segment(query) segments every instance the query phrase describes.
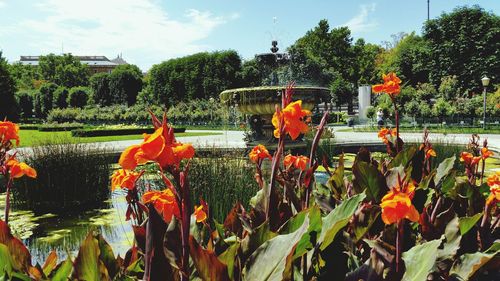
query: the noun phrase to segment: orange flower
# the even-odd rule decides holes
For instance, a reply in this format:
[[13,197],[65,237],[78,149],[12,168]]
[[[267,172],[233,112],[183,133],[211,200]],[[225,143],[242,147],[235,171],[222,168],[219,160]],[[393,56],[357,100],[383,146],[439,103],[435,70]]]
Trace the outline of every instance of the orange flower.
[[288,155],[286,156],[285,156],[283,164],[284,164],[284,166],[288,168],[292,166],[303,171],[305,170],[309,161],[309,158],[305,156],[298,156]]
[[111,187],[112,191],[113,191],[118,188],[126,188],[130,190],[132,190],[135,186],[135,184],[137,180],[141,174],[136,172],[130,171],[123,169],[119,169],[113,173],[111,181]]
[[486,147],[483,147],[481,150],[481,156],[483,160],[484,160],[494,155],[495,154]]
[[[277,139],[280,137],[280,130],[281,126],[285,125],[285,132],[289,134],[292,140],[295,140],[301,134],[306,133],[309,129],[307,123],[309,122],[309,118],[305,118],[311,114],[310,110],[302,110],[302,100],[298,100],[287,105],[283,110],[275,112],[272,119],[272,124],[275,126],[274,135]],[[283,124],[280,123],[282,119]]]
[[400,93],[401,89],[400,85],[401,81],[396,75],[396,74],[392,72],[388,74],[383,74],[383,78],[384,82],[383,84],[378,84],[373,86],[372,89],[374,93],[381,93],[383,92],[389,94],[391,97]]
[[496,173],[492,175],[487,178],[487,183],[490,187],[490,194],[486,201],[486,204],[489,205],[495,202],[500,202],[500,171],[497,171]]
[[386,145],[389,141],[387,137],[387,136],[394,137],[396,136],[396,129],[391,129],[393,130],[386,128],[381,128],[378,133],[378,136]]
[[195,206],[194,214],[193,215],[195,216],[197,224],[198,223],[203,222],[207,219],[207,215],[203,208],[203,205],[199,205],[201,206]]
[[37,174],[36,170],[29,166],[25,163],[23,162],[19,162],[15,159],[11,159],[7,161],[6,166],[8,167],[10,174],[11,177],[15,178],[19,178],[25,175],[32,178],[36,178]]
[[9,142],[12,140],[16,140],[16,145],[19,145],[19,136],[18,134],[19,130],[19,126],[16,124],[9,121],[0,121],[0,143],[4,143]]
[[428,149],[427,149],[425,154],[425,158],[428,159],[431,157],[436,157],[436,153],[434,149],[430,148]]
[[180,213],[178,205],[176,201],[175,195],[173,193],[171,189],[166,189],[162,191],[149,191],[144,194],[142,198],[144,204],[152,203],[157,211],[157,212],[161,214],[164,220],[168,223],[170,222],[173,216],[180,217]]
[[477,164],[481,159],[481,157],[474,157],[472,153],[466,152],[462,152],[461,155],[460,161],[466,163],[464,164],[473,166]]
[[405,185],[405,190],[402,191],[399,187],[392,188],[382,199],[382,201],[380,205],[382,209],[382,213],[381,218],[385,224],[390,224],[395,223],[405,218],[411,221],[415,222],[419,221],[419,214],[413,205],[411,201],[413,197],[415,188],[414,184],[411,182]]
[[184,159],[190,159],[194,157],[195,152],[194,148],[191,144],[187,143],[188,144],[179,143],[175,143],[173,146],[173,150],[174,158],[177,164],[178,163]]
[[272,157],[265,146],[261,144],[260,144],[251,149],[249,156],[250,160],[254,163],[256,163],[259,161],[257,160],[268,158],[268,159],[272,159]]

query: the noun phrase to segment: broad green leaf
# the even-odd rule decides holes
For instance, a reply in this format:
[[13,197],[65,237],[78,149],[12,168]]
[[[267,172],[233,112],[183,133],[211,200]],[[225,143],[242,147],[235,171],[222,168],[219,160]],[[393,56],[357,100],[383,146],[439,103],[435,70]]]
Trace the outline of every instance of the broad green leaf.
[[418,188],[425,189],[427,189],[428,188],[431,181],[434,177],[436,173],[436,171],[434,170],[429,173],[431,174],[429,174],[423,178],[422,179],[418,185]]
[[371,227],[379,215],[380,215],[381,211],[380,207],[375,205],[372,205],[368,208],[364,208],[362,212],[362,218],[357,218],[359,219],[354,226],[353,230],[354,234],[354,243],[356,243],[361,239],[362,239]]
[[460,256],[459,260],[454,263],[450,271],[450,277],[458,277],[459,280],[468,280],[479,270],[494,257],[499,253],[498,249],[496,252],[490,253],[484,253],[480,252],[472,253],[468,253]]
[[334,198],[338,200],[342,199],[345,194],[346,194],[346,190],[344,182],[344,162],[343,153],[339,158],[338,165],[331,177],[329,179],[327,183],[327,185],[332,193]]
[[388,168],[390,169],[392,168],[401,166],[406,167],[415,154],[417,150],[417,149],[416,145],[413,145],[406,148],[397,154],[392,161],[388,164]]
[[0,244],[0,276],[5,276],[3,275],[8,274],[10,275],[13,269],[13,263],[14,263],[10,254],[7,246],[3,244]]
[[437,168],[436,175],[434,179],[434,182],[436,186],[437,186],[441,179],[449,173],[453,167],[456,159],[456,156],[454,155],[451,157],[447,158],[441,162]]
[[43,273],[46,275],[44,276],[49,276],[53,269],[56,267],[57,263],[57,254],[53,249],[49,255],[46,260],[43,266],[42,265]]
[[441,189],[441,191],[445,194],[449,194],[449,193],[455,186],[457,182],[456,179],[456,171],[451,171],[448,175],[444,176],[440,183],[437,187]]
[[322,225],[322,229],[317,243],[320,244],[320,250],[323,250],[327,247],[333,242],[336,235],[342,228],[346,226],[349,220],[365,197],[365,193],[361,193],[350,198],[344,201],[331,212],[323,218]]
[[458,217],[456,217],[450,221],[446,227],[444,236],[445,238],[445,242],[443,248],[439,250],[438,256],[438,260],[453,259],[457,252],[460,246],[461,236],[459,228],[459,221]]
[[75,260],[74,265],[73,278],[80,280],[110,280],[107,270],[102,262],[99,258],[100,252],[98,242],[98,240],[94,238],[93,234],[89,233],[86,238],[81,245],[78,255]]
[[316,240],[318,236],[321,232],[322,227],[322,223],[321,212],[318,206],[314,206],[308,211],[309,225],[307,231],[302,237],[296,246],[296,250],[293,259],[295,259],[303,255],[313,248],[316,244]]
[[73,264],[70,258],[69,257],[57,267],[55,273],[52,278],[51,280],[54,281],[67,281],[71,273],[73,266]]
[[465,235],[469,230],[473,228],[476,223],[480,220],[483,214],[482,212],[470,217],[463,217],[459,218],[459,223],[460,231],[461,235]]
[[110,278],[113,278],[119,271],[119,266],[114,255],[113,251],[111,247],[105,240],[100,233],[96,238],[98,239],[98,246],[99,244],[100,253],[99,257],[100,259],[104,264],[109,274]]
[[4,221],[0,220],[0,244],[6,245],[8,249],[11,256],[13,269],[21,271],[26,272],[31,264],[31,256],[28,250],[24,244],[17,238],[12,235],[9,227]]
[[385,178],[376,167],[369,163],[360,161],[354,165],[352,170],[355,177],[353,184],[354,189],[359,193],[365,191],[367,199],[370,201],[379,202],[381,198],[388,190]]
[[254,230],[254,232],[250,234],[243,240],[242,244],[242,248],[243,252],[247,255],[251,255],[254,251],[264,243],[269,240],[277,236],[277,233],[273,232],[269,229],[269,223],[266,221]]
[[243,280],[256,280],[267,281],[282,280],[285,271],[290,268],[290,255],[292,255],[298,242],[307,230],[309,225],[309,217],[306,218],[302,226],[294,232],[283,235],[279,235],[261,245],[247,260],[246,264],[243,270],[244,278]]
[[203,249],[192,235],[189,236],[190,255],[192,259],[198,273],[200,277],[204,280],[212,280],[229,281],[228,269],[226,265],[219,260],[213,251]]
[[227,266],[228,274],[230,279],[234,281],[234,275],[233,277],[234,272],[234,268],[237,254],[238,254],[238,250],[240,249],[240,244],[241,243],[237,242],[233,244],[221,254],[218,256],[219,260]]
[[404,281],[425,281],[433,268],[438,254],[438,248],[441,243],[441,239],[436,239],[413,247],[409,250],[403,253],[402,258],[404,260],[406,269],[402,279]]

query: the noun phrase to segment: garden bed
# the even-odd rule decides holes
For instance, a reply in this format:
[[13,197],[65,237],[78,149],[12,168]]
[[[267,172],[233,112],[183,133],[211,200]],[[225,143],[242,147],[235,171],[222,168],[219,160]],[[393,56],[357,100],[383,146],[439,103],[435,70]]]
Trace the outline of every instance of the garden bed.
[[[147,128],[127,128],[109,129],[105,128],[101,129],[77,129],[71,131],[71,137],[87,137],[108,136],[115,136],[126,135],[141,134],[145,133],[150,134],[154,132],[154,127],[149,127]],[[184,133],[186,129],[184,128],[174,128],[174,133]]]

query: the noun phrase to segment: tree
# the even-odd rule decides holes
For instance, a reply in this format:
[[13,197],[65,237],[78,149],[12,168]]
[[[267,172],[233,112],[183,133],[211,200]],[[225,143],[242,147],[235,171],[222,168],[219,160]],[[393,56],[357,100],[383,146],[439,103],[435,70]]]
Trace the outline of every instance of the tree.
[[443,98],[438,98],[433,106],[432,111],[433,115],[437,117],[439,117],[440,121],[443,121],[445,116],[446,117],[454,113],[455,113],[455,108],[447,101]]
[[6,118],[12,121],[16,121],[18,117],[18,114],[16,110],[16,103],[15,96],[16,88],[14,79],[10,73],[8,65],[6,59],[2,57],[2,53],[0,50],[0,120],[4,120]]
[[15,96],[20,112],[21,117],[25,118],[29,118],[32,117],[34,108],[33,105],[34,101],[33,100],[33,94],[31,91],[27,90],[22,90],[17,92],[16,92]]
[[88,95],[89,89],[85,87],[75,87],[70,89],[69,94],[67,100],[68,105],[71,107],[82,108],[86,105],[87,105],[88,99],[89,93]]
[[60,86],[54,91],[53,96],[53,108],[66,108],[68,105],[67,101],[69,93],[68,89],[66,87]]
[[94,103],[103,106],[110,106],[113,102],[109,85],[110,79],[110,74],[102,72],[103,73],[97,73],[90,77],[90,88],[92,92],[91,96]]
[[112,98],[114,103],[121,104],[125,103],[130,106],[136,103],[138,93],[142,90],[142,73],[138,67],[134,65],[126,64],[128,65],[120,65],[113,70],[109,77],[109,85],[110,95]]
[[59,86],[54,83],[48,82],[50,83],[44,83],[40,88],[35,94],[34,101],[34,108],[36,117],[45,118],[49,112],[53,107],[54,93]]
[[50,53],[49,55],[40,57],[39,62],[40,73],[44,80],[49,81],[68,88],[79,86],[87,86],[88,84],[90,74],[88,66],[82,63],[76,58],[70,54],[66,54],[59,56]]
[[35,88],[34,82],[42,79],[39,69],[39,67],[35,67],[30,65],[24,65],[18,62],[10,65],[10,72],[16,82],[16,88],[19,90],[29,90]]
[[357,81],[357,85],[368,84],[374,84],[378,82],[380,78],[377,74],[375,61],[379,55],[383,50],[380,46],[368,43],[367,45],[363,39],[358,39],[353,47],[354,53],[356,56],[356,63],[355,67],[356,71],[354,71],[353,75]]
[[492,12],[487,12],[478,6],[466,7],[455,8],[451,13],[443,13],[439,18],[427,21],[424,26],[423,35],[430,47],[429,58],[429,79],[437,87],[444,76],[456,75],[460,87],[465,90],[470,90],[477,93],[481,91],[480,78],[486,73],[491,79],[493,84],[498,83],[498,76],[500,72],[500,62],[498,50],[500,50],[500,17]]
[[462,89],[460,88],[458,80],[456,76],[446,76],[441,79],[441,83],[439,86],[438,91],[439,97],[443,97],[446,100],[455,100],[460,97],[462,96]]

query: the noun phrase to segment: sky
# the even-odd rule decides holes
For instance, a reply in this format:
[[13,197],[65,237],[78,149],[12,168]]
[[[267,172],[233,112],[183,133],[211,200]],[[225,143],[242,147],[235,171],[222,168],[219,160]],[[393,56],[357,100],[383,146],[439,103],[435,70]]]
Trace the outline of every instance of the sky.
[[[145,72],[153,65],[169,59],[204,51],[235,49],[244,59],[251,59],[255,54],[269,51],[271,40],[278,40],[280,49],[283,51],[309,30],[315,27],[321,19],[327,19],[331,27],[348,26],[354,39],[363,38],[368,42],[379,44],[383,41],[391,41],[391,35],[401,32],[420,34],[424,22],[427,18],[427,0],[276,0],[272,1],[252,0],[36,0],[0,0],[0,49],[9,62],[17,61],[21,55],[39,55],[69,53],[76,55],[104,55],[111,59],[120,54],[127,62],[136,64]],[[458,6],[477,4],[489,12],[500,14],[500,0],[430,0],[430,17],[435,18],[444,12],[449,12]]]

